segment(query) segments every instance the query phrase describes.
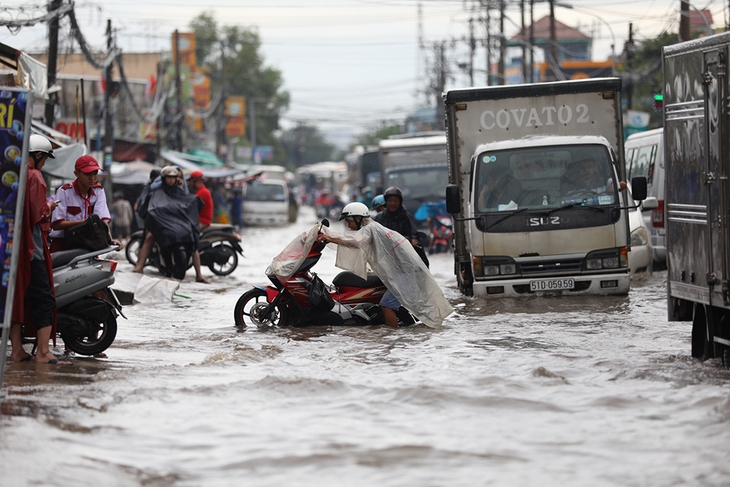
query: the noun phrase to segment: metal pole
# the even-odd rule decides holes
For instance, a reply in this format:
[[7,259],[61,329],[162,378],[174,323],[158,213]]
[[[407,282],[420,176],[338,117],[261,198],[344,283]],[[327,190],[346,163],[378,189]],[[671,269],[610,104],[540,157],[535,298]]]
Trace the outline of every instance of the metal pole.
[[[105,88],[105,135],[103,168],[108,176],[110,173],[113,157],[113,151],[114,139],[112,113],[112,106],[113,84],[112,78],[113,72],[113,65],[111,62],[104,68],[105,79],[106,83]],[[108,54],[112,51],[113,46],[112,29],[112,23],[110,18],[107,22],[107,44]],[[103,185],[106,195],[108,203],[112,196],[112,182],[110,176],[103,179]]]
[[[55,85],[56,81],[58,43],[59,20],[58,15],[49,22],[49,49],[47,71],[47,88],[50,89]],[[49,127],[53,127],[55,115],[54,111],[57,98],[57,94],[49,94],[45,107],[45,122]],[[53,0],[49,5],[49,12],[61,8],[62,0]]]

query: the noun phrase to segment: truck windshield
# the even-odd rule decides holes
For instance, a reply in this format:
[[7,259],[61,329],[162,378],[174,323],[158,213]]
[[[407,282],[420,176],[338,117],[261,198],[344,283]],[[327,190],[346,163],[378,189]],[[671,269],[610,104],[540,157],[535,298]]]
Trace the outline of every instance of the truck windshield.
[[286,197],[283,185],[260,183],[259,184],[255,184],[248,187],[246,193],[246,200],[262,202],[267,201],[285,201]]
[[585,206],[611,205],[618,201],[614,172],[609,153],[604,145],[586,145],[521,148],[479,153],[476,159],[476,186],[475,191],[476,207],[480,213],[500,212],[525,208],[546,209],[565,207],[566,205]]
[[435,166],[416,166],[405,169],[399,169],[388,171],[386,175],[386,179],[383,186],[386,187],[395,186],[401,189],[405,198],[412,199],[417,199],[444,198],[444,189],[448,183],[448,169],[446,164]]

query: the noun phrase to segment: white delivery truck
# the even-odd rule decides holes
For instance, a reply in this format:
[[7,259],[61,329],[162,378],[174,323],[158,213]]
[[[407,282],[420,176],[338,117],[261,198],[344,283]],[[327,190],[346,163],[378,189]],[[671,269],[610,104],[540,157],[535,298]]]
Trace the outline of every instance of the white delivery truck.
[[[562,82],[450,90],[444,95],[447,125],[449,182],[446,193],[448,212],[454,215],[455,272],[460,290],[465,294],[492,297],[517,296],[538,293],[579,294],[626,294],[629,290],[628,254],[630,243],[627,191],[622,191],[620,183],[625,175],[620,93],[621,83],[616,77]],[[645,198],[646,178],[637,178],[632,184],[635,200]]]
[[664,47],[663,52],[664,90],[664,139],[666,159],[665,190],[668,315],[670,321],[692,321],[691,354],[699,359],[722,357],[726,367],[730,366],[730,178],[730,88],[729,84],[730,32]]
[[[421,132],[421,133],[392,136],[379,142],[379,155],[383,190],[393,186],[399,187],[403,193],[403,202],[408,211],[415,215],[422,204],[439,202],[443,205],[444,189],[448,181],[448,175],[446,145],[446,135],[442,132]],[[421,220],[418,225],[425,225],[425,220]]]

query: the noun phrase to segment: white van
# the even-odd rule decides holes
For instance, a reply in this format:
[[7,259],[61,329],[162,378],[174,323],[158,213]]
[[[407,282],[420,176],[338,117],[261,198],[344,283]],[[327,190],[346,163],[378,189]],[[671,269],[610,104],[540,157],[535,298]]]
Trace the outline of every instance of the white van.
[[255,182],[246,186],[243,205],[243,219],[244,225],[279,225],[288,223],[289,219],[289,190],[285,181],[281,180],[268,179],[260,182]]
[[647,198],[642,204],[643,216],[651,235],[651,242],[653,250],[653,260],[656,265],[664,266],[666,257],[665,234],[664,188],[665,180],[665,165],[663,135],[663,129],[661,128],[630,135],[625,142],[627,179],[638,176],[643,176],[647,178]]

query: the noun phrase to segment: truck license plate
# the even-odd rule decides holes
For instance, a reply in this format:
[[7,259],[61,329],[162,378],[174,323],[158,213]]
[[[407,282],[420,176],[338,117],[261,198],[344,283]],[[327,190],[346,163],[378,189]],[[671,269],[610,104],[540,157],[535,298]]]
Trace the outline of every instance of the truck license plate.
[[530,281],[530,290],[534,292],[535,291],[566,290],[574,289],[575,286],[574,279],[570,278],[565,279],[555,279],[534,281]]

